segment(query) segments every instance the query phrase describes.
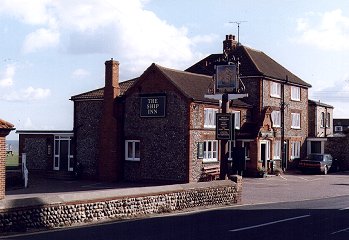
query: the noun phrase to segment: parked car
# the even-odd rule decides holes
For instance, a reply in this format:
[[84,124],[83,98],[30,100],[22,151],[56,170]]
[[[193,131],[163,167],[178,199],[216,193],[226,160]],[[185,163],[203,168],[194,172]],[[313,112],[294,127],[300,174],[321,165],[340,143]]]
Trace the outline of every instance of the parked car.
[[318,154],[312,153],[314,154],[310,154],[304,159],[300,160],[298,165],[299,169],[303,172],[309,172],[311,171],[316,172],[320,172],[324,174],[327,174],[331,167],[334,160],[330,154]]

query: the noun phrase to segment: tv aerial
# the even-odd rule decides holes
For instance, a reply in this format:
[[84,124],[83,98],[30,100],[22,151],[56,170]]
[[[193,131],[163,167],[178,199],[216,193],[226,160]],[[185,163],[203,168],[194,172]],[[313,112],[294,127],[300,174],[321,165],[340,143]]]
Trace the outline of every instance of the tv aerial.
[[238,46],[240,44],[239,37],[239,32],[240,24],[243,23],[248,22],[246,21],[232,21],[228,23],[232,23],[237,24],[238,28],[238,34],[237,38]]

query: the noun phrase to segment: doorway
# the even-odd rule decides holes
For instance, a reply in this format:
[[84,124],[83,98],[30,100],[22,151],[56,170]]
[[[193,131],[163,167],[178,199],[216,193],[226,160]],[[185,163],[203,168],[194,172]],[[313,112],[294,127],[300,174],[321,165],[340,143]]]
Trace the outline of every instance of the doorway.
[[262,166],[265,167],[267,166],[267,162],[270,158],[270,142],[267,140],[263,140],[261,141],[260,142],[260,159],[262,162]]
[[73,165],[72,144],[72,136],[55,136],[54,139],[55,139],[54,144],[54,159],[53,170],[60,171],[73,171]]

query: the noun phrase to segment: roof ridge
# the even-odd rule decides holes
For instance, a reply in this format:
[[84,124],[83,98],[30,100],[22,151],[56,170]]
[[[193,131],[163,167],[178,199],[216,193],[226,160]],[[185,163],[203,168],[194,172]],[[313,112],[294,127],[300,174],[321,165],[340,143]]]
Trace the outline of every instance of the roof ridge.
[[241,45],[243,50],[245,51],[249,58],[252,62],[254,66],[260,74],[264,75],[264,74],[260,69],[258,66],[258,65],[252,57],[250,53],[246,50],[248,49],[261,53],[265,54],[267,56],[264,52],[252,49],[253,48],[246,47],[243,45]]
[[183,70],[173,69],[174,68],[165,67],[155,63],[152,63],[161,70],[160,68],[171,71],[181,73],[190,75],[201,76],[205,77],[210,78],[210,76],[202,74],[194,73]]

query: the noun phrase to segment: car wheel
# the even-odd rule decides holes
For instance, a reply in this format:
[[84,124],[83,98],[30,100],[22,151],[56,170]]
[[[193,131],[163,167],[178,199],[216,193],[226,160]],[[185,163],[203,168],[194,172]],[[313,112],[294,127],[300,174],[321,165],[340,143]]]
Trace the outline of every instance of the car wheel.
[[324,168],[323,174],[326,175],[327,175],[328,171],[328,167],[326,165]]

